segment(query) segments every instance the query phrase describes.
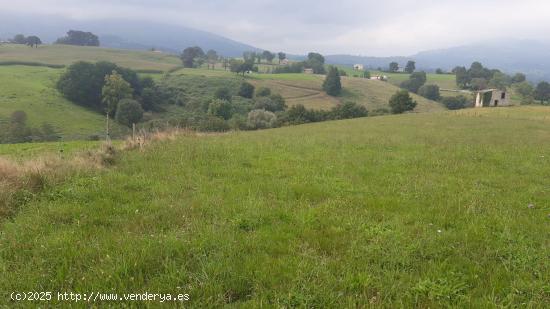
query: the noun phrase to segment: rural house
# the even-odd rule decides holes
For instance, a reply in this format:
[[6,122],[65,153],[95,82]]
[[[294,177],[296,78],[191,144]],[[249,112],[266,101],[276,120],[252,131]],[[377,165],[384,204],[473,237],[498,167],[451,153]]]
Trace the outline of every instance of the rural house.
[[306,68],[305,70],[304,68],[304,73],[307,74],[314,74],[314,70],[310,68]]
[[354,70],[359,71],[363,71],[364,69],[364,65],[360,64],[356,64],[353,66]]

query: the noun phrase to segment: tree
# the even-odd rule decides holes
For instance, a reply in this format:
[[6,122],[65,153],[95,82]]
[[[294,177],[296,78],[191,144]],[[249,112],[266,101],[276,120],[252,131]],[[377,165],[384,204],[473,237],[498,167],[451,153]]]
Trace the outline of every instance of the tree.
[[339,71],[336,67],[332,66],[331,66],[323,84],[323,90],[328,94],[332,96],[337,96],[341,94],[342,88],[340,75]]
[[499,72],[495,72],[493,76],[489,82],[488,83],[488,87],[502,90],[506,90],[506,88],[510,86],[512,82],[512,78],[509,76],[503,73]]
[[265,129],[274,127],[277,120],[277,118],[275,114],[271,112],[263,110],[253,110],[248,114],[247,125],[250,129]]
[[415,93],[417,93],[421,87],[425,84],[427,80],[427,76],[425,72],[415,72],[410,75],[409,80],[405,81],[401,83],[401,88],[407,89],[409,91]]
[[325,62],[325,58],[321,54],[313,52],[308,53],[308,59],[306,62],[306,67],[313,69],[315,75],[316,74],[325,74],[326,71],[324,66]]
[[32,48],[33,47],[39,48],[38,47],[38,45],[42,44],[42,42],[40,38],[36,36],[29,36],[26,40],[26,44]]
[[251,84],[247,82],[243,82],[240,87],[238,95],[245,98],[249,98],[250,99],[254,97],[254,95],[255,87]]
[[226,120],[230,119],[233,113],[233,108],[230,102],[226,100],[220,99],[215,99],[209,104],[208,113],[208,114],[214,116],[222,118]]
[[99,46],[100,42],[98,36],[90,32],[87,32],[75,30],[70,30],[65,37],[59,38],[56,42],[56,44],[72,45],[83,46]]
[[232,98],[232,95],[230,90],[226,87],[222,87],[222,88],[217,89],[214,96],[216,99],[223,100],[230,102],[231,102]]
[[477,90],[475,91],[487,89],[488,85],[488,83],[486,79],[484,78],[472,78],[470,82],[470,88],[473,90]]
[[185,68],[194,68],[200,65],[202,60],[204,62],[205,54],[201,47],[195,46],[193,47],[189,47],[185,49],[184,50],[180,56],[180,58]]
[[286,107],[285,100],[279,95],[271,95],[273,96],[265,97],[259,97],[256,101],[255,106],[254,104],[254,109],[261,109],[266,110],[272,112],[284,111]]
[[209,70],[211,65],[213,70],[214,68],[215,70],[215,65],[217,62],[219,58],[219,57],[216,51],[211,49],[212,50],[208,50],[206,54],[206,58],[208,63],[208,68]]
[[128,82],[122,78],[122,76],[115,71],[113,71],[112,74],[105,77],[105,83],[102,89],[102,93],[104,108],[105,112],[111,115],[117,110],[117,106],[120,101],[124,99],[132,99],[133,90]]
[[392,96],[389,102],[393,114],[399,114],[403,113],[407,111],[412,111],[417,106],[417,102],[412,99],[408,91],[404,90],[400,90]]
[[141,104],[144,110],[148,111],[152,111],[156,110],[159,103],[159,98],[161,95],[157,89],[156,87],[147,87],[143,89],[141,96]]
[[282,52],[279,52],[278,55],[279,64],[281,64],[281,62],[287,58],[286,53]]
[[408,61],[405,68],[405,72],[412,74],[416,69],[416,65],[415,61],[409,60],[411,61]]
[[541,104],[544,104],[544,102],[550,100],[550,84],[547,82],[543,81],[538,84],[536,88],[534,93],[534,97],[536,100],[540,100]]
[[266,58],[267,62],[272,63],[273,59],[275,58],[275,54],[271,53],[272,52],[265,50],[267,51],[264,51],[262,55],[265,60]]
[[516,73],[512,78],[512,83],[521,83],[526,81],[526,75],[522,73]]
[[435,73],[439,75],[444,74],[444,71],[440,68],[439,68],[435,70]]
[[424,85],[418,90],[418,94],[421,96],[431,100],[437,101],[441,98],[440,94],[440,90],[439,86],[435,85]]
[[116,121],[122,124],[130,127],[132,124],[137,123],[142,120],[143,116],[143,110],[140,104],[136,100],[126,98],[119,101],[117,105],[115,117]]
[[397,72],[399,69],[399,64],[396,62],[391,62],[389,65],[389,71],[392,72]]
[[523,101],[531,101],[533,98],[535,90],[532,84],[526,81],[523,82],[519,83],[518,83],[514,85],[515,91],[522,97]]
[[18,44],[26,44],[27,42],[27,41],[26,37],[22,34],[18,34],[14,36],[14,37],[11,41],[11,43]]
[[461,88],[466,88],[471,80],[465,67],[457,67],[452,71],[455,73],[456,77],[456,84]]
[[370,71],[366,70],[363,72],[363,78],[369,79],[371,78],[371,74]]

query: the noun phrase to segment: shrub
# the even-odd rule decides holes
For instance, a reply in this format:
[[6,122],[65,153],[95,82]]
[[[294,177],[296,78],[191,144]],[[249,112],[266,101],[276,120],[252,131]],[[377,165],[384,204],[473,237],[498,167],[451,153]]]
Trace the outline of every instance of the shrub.
[[143,117],[143,110],[140,104],[136,101],[132,99],[123,99],[118,103],[115,116],[116,121],[127,126],[131,126],[134,123],[138,123]]
[[271,95],[271,90],[270,88],[262,87],[257,90],[256,95],[258,97],[266,97]]
[[238,95],[245,98],[253,98],[255,89],[255,87],[251,84],[247,82],[243,82],[240,87]]
[[231,103],[225,100],[219,99],[214,99],[209,105],[208,110],[208,114],[214,116],[222,118],[225,120],[227,120],[231,118],[233,112]]
[[418,90],[418,94],[421,96],[431,100],[437,101],[441,98],[440,94],[440,90],[439,86],[435,85],[424,85]]
[[228,88],[224,87],[217,89],[215,93],[215,98],[220,100],[224,100],[230,102],[231,102],[232,98],[232,96],[231,92]]
[[229,127],[233,130],[245,130],[248,128],[247,123],[247,117],[244,116],[240,114],[234,114],[233,116],[228,122]]
[[391,108],[392,113],[397,114],[404,113],[402,112],[414,110],[417,104],[416,101],[413,100],[409,94],[409,92],[405,90],[400,90],[402,91],[399,91],[390,98],[389,104]]
[[285,110],[286,106],[284,99],[279,95],[273,95],[269,97],[261,97],[257,99],[254,108],[258,110],[263,109],[272,112],[282,111]]
[[271,112],[264,110],[252,110],[248,115],[247,122],[247,126],[251,129],[262,129],[271,128],[276,124],[277,118],[275,114]]
[[210,116],[200,122],[199,128],[201,131],[220,132],[224,132],[229,130],[229,126],[225,120],[218,117],[212,116]]
[[349,119],[353,118],[366,117],[368,113],[367,109],[363,106],[357,104],[353,102],[345,102],[332,109],[331,114],[333,119]]
[[414,72],[416,73],[412,73],[409,79],[401,83],[401,88],[403,88],[409,91],[414,93],[418,93],[419,89],[425,84],[427,80],[427,76],[425,72]]
[[471,106],[472,104],[468,98],[464,96],[457,96],[453,97],[445,97],[441,100],[442,104],[446,106],[448,109],[453,110],[462,109]]

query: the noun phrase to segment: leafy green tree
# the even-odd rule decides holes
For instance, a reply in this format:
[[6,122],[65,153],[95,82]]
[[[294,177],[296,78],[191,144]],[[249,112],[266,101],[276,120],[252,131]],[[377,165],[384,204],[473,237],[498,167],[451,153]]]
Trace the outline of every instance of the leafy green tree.
[[511,82],[515,84],[518,83],[522,83],[526,81],[526,75],[522,73],[516,73],[512,78]]
[[331,66],[323,84],[323,90],[328,94],[332,96],[336,96],[340,95],[342,91],[342,87],[340,75],[338,68]]
[[534,98],[540,101],[543,105],[546,101],[550,100],[550,84],[547,82],[543,81],[538,84],[535,90],[534,94]]
[[215,99],[209,104],[208,113],[208,114],[214,116],[222,118],[225,120],[227,120],[231,118],[233,114],[233,109],[232,105],[229,101],[221,99]]
[[144,110],[148,111],[152,111],[156,110],[160,102],[159,102],[161,95],[158,90],[154,87],[147,87],[143,89],[141,96],[141,103]]
[[255,87],[251,84],[247,82],[243,82],[240,87],[238,95],[245,98],[249,98],[250,99],[254,97],[254,95]]
[[287,58],[286,53],[282,52],[280,52],[276,55],[278,55],[279,64],[281,64],[281,62]]
[[256,96],[259,97],[266,97],[271,95],[271,89],[266,87],[260,87],[256,92]]
[[276,55],[272,53],[271,52],[266,50],[267,51],[264,51],[262,55],[264,59],[266,59],[267,62],[272,63],[274,58],[275,58]]
[[180,56],[180,58],[185,68],[193,68],[197,67],[200,63],[202,61],[204,61],[205,55],[204,51],[200,47],[196,46],[192,47],[190,47],[186,48]]
[[100,42],[98,36],[90,32],[79,31],[75,30],[70,30],[65,37],[59,38],[56,42],[56,44],[72,45],[83,46],[99,46]]
[[325,58],[321,54],[313,52],[308,53],[308,59],[305,64],[306,64],[306,67],[313,69],[315,75],[316,74],[325,74],[326,72],[324,65],[325,63]]
[[493,76],[488,83],[488,87],[503,90],[505,90],[510,86],[512,82],[512,78],[509,76],[501,72],[495,72]]
[[27,40],[25,36],[22,34],[18,34],[10,41],[15,44],[27,44]]
[[392,113],[396,114],[400,114],[408,111],[412,111],[417,106],[417,102],[412,99],[408,91],[404,90],[400,90],[395,94],[390,99],[389,103]]
[[437,101],[441,98],[439,86],[435,85],[424,85],[418,90],[418,94],[421,96],[431,100]]
[[407,89],[409,91],[415,93],[417,93],[421,87],[425,84],[427,80],[427,76],[425,72],[415,72],[410,75],[409,80],[405,81],[401,83],[401,88]]
[[405,68],[405,72],[412,74],[416,69],[416,65],[415,61],[409,60],[411,61],[408,61]]
[[26,40],[26,44],[32,48],[33,47],[39,48],[38,47],[38,45],[42,44],[42,42],[40,38],[36,36],[28,36]]
[[226,87],[222,87],[222,88],[217,89],[214,96],[216,99],[223,100],[230,102],[232,101],[232,94],[230,90]]
[[286,107],[285,100],[279,95],[271,95],[273,96],[265,97],[260,97],[256,99],[256,102],[253,108],[258,110],[261,109],[266,110],[272,112],[284,111]]
[[487,89],[488,85],[488,81],[484,78],[472,78],[470,82],[470,88],[473,90],[477,90],[475,91]]
[[366,70],[363,72],[363,78],[369,79],[371,78],[371,74],[370,71]]
[[452,71],[455,73],[456,77],[456,84],[461,88],[466,88],[470,82],[470,77],[469,77],[467,69],[464,67],[457,67]]
[[105,83],[102,89],[102,93],[104,108],[107,113],[111,115],[117,110],[117,106],[120,101],[124,99],[132,99],[133,90],[129,83],[122,78],[122,76],[115,71],[113,71],[112,74],[105,77]]
[[141,121],[143,117],[143,110],[140,104],[136,101],[132,99],[124,98],[118,102],[116,110],[115,117],[116,121],[122,124],[130,127],[132,124],[137,123]]
[[259,109],[261,110],[253,110],[248,113],[247,122],[247,126],[251,129],[265,129],[274,127],[277,121],[277,116],[273,113],[265,110]]
[[397,72],[399,69],[399,64],[396,62],[391,62],[389,65],[389,71],[392,72]]
[[211,49],[212,50],[208,50],[206,54],[206,58],[208,63],[208,68],[209,70],[211,66],[213,70],[214,68],[215,70],[215,66],[219,59],[219,57],[216,51]]
[[514,84],[514,88],[516,92],[517,93],[522,97],[522,101],[527,103],[531,102],[534,98],[534,95],[535,89],[532,84],[526,81],[523,82]]
[[435,73],[439,75],[444,74],[444,72],[441,68],[437,68],[439,69],[436,69]]

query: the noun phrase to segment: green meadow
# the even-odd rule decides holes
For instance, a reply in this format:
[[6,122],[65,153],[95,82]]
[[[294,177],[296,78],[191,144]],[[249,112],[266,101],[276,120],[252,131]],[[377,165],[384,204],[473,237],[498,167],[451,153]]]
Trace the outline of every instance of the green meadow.
[[[410,114],[320,123],[260,131],[210,135],[191,135],[156,143],[142,151],[121,152],[110,169],[70,176],[61,186],[49,187],[19,205],[19,213],[0,224],[0,291],[22,291],[150,293],[187,293],[191,296],[185,307],[282,307],[323,308],[365,307],[406,308],[502,308],[506,307],[547,308],[550,304],[550,189],[547,182],[550,175],[550,109],[543,106]],[[6,296],[0,298],[0,306],[13,306]],[[137,304],[120,302],[116,304],[133,307]],[[107,302],[89,306],[113,306]],[[37,302],[18,305],[46,305]],[[156,306],[157,302],[137,305]]]

